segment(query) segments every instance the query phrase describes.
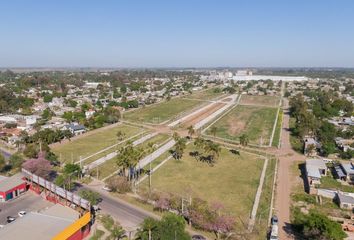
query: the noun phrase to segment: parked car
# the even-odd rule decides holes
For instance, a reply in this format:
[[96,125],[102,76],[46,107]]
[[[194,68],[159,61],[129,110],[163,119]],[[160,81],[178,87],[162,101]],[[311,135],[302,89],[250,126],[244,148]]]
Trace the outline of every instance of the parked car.
[[192,238],[192,240],[206,240],[206,238],[204,236],[200,235],[193,235]]
[[271,221],[271,225],[277,225],[278,223],[278,218],[275,214],[273,217],[272,215]]
[[107,186],[103,186],[105,187],[102,187],[102,189],[108,192],[111,192],[113,190]]
[[18,216],[21,217],[25,216],[26,215],[26,211],[20,211],[19,213],[18,211]]
[[8,216],[7,219],[7,223],[11,223],[11,222],[15,221],[16,218],[14,217]]
[[276,240],[280,239],[278,237],[278,227],[277,225],[273,225],[271,230],[270,239],[271,240]]

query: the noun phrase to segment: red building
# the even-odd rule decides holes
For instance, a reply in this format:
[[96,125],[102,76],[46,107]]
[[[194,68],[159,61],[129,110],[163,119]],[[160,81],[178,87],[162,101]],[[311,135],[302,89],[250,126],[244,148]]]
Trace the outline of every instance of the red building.
[[0,178],[0,202],[4,202],[15,198],[27,190],[27,185],[25,181],[23,180],[23,176],[21,172],[10,177],[4,177]]

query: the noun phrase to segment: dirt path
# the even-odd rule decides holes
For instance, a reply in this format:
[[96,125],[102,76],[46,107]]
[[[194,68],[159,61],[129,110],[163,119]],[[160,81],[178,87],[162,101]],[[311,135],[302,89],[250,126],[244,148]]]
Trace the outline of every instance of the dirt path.
[[207,108],[203,111],[198,114],[193,115],[189,118],[185,120],[182,124],[183,127],[187,127],[192,126],[208,116],[220,108],[226,105],[225,103],[216,103]]
[[292,164],[296,161],[304,160],[306,158],[304,156],[297,153],[293,150],[290,143],[290,139],[289,122],[290,118],[288,110],[288,104],[286,99],[284,102],[284,114],[282,130],[281,139],[281,147],[276,154],[279,159],[277,184],[276,188],[275,209],[275,213],[278,217],[279,221],[279,239],[293,239],[290,222],[290,207],[291,203],[290,196],[293,185],[290,168]]

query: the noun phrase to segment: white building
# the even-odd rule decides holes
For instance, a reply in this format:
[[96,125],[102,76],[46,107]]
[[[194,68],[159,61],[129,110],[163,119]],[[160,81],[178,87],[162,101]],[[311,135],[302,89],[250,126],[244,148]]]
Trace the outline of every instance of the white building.
[[288,82],[295,81],[308,81],[309,79],[308,77],[302,76],[280,76],[262,75],[239,75],[237,74],[231,78],[235,81],[253,81],[251,80],[258,81],[264,80],[281,81],[290,81]]

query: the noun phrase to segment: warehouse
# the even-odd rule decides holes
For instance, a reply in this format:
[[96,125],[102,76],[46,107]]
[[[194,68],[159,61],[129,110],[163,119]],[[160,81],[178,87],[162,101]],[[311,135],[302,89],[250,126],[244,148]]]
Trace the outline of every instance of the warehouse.
[[27,185],[25,181],[23,180],[23,176],[21,172],[10,177],[1,177],[0,180],[0,202],[4,202],[13,199],[17,197],[23,193],[27,190]]
[[13,222],[4,226],[0,231],[0,239],[13,240],[28,239],[45,240],[49,239],[58,240],[80,240],[86,237],[90,231],[90,219],[91,217],[89,212],[81,215],[76,211],[68,207],[57,204],[38,212],[29,212],[23,217],[17,219]]

